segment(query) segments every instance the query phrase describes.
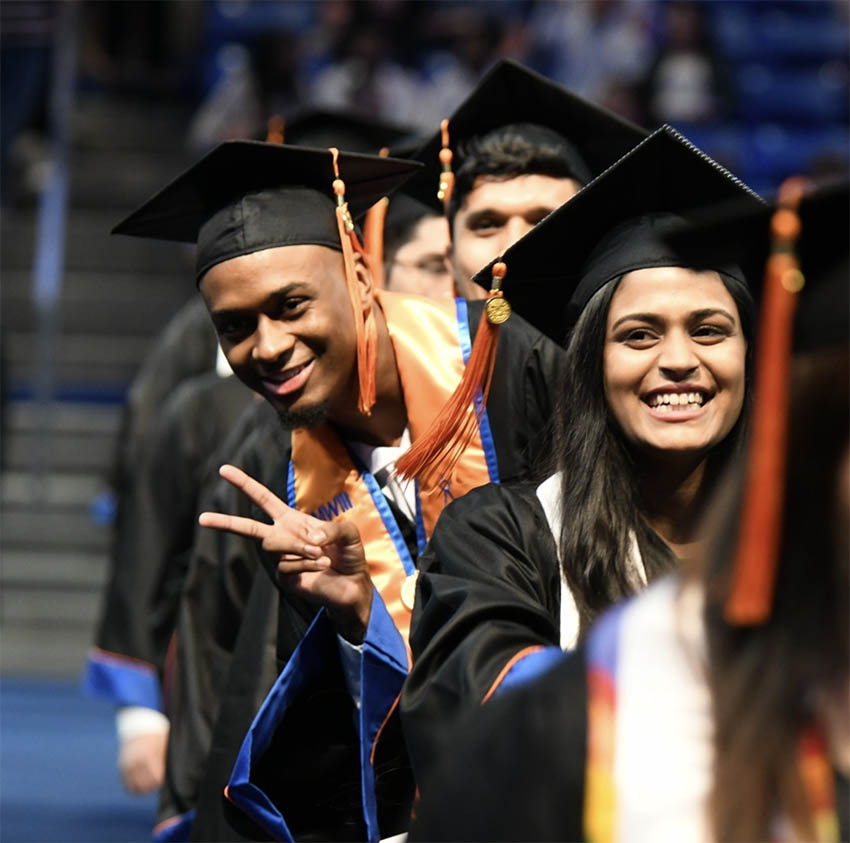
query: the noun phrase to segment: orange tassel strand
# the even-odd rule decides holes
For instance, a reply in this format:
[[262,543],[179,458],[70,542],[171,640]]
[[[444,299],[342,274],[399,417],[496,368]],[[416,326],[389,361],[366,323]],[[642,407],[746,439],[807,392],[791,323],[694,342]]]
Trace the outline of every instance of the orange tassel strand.
[[339,153],[338,148],[330,148],[335,178],[332,185],[334,193],[337,198],[336,217],[343,257],[345,280],[354,315],[357,345],[357,360],[359,387],[358,410],[365,415],[370,415],[376,399],[377,331],[373,309],[371,305],[364,310],[361,300],[354,255],[356,251],[362,255],[364,251],[355,233],[353,220],[345,200],[345,185],[339,175],[338,157]]
[[442,202],[446,210],[451,199],[454,186],[454,175],[452,168],[453,153],[449,145],[448,119],[441,120],[441,137],[442,147],[439,153],[439,159],[442,165],[442,169],[437,196]]
[[759,345],[755,370],[756,396],[750,439],[751,446],[732,581],[724,612],[726,620],[731,624],[744,626],[762,624],[770,615],[781,539],[787,453],[789,384],[793,336],[793,322],[798,293],[804,282],[793,249],[802,227],[795,209],[803,192],[800,180],[790,180],[780,188],[779,201],[781,206],[771,219],[772,252],[767,262],[764,292],[759,325]]
[[506,272],[506,265],[499,260],[492,268],[492,286],[476,333],[474,342],[461,381],[433,424],[396,463],[396,473],[403,479],[416,478],[429,485],[449,484],[455,467],[474,434],[480,416],[472,407],[479,389],[481,413],[485,407],[492,379],[498,342],[498,326],[510,317],[510,307],[501,290],[501,284]]
[[375,286],[382,289],[384,285],[384,267],[383,263],[384,241],[384,230],[389,201],[389,197],[381,197],[367,212],[363,226],[363,233],[364,237],[363,244],[365,254],[373,279]]
[[285,127],[285,122],[282,116],[278,115],[272,115],[267,122],[267,129],[266,142],[271,143],[283,144],[285,135],[284,133]]

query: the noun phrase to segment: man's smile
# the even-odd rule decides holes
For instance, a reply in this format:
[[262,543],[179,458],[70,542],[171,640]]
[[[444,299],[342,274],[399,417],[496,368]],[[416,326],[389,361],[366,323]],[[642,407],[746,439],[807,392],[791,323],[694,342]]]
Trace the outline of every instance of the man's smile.
[[278,396],[288,395],[302,388],[306,383],[313,369],[316,357],[299,365],[290,367],[272,375],[267,375],[262,378],[262,382],[266,391]]

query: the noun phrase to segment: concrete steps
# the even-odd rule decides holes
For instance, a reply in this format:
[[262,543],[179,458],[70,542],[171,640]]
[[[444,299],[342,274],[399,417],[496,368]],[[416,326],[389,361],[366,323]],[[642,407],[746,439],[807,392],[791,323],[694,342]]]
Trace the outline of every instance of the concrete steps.
[[90,95],[78,100],[72,122],[70,193],[53,375],[57,395],[84,394],[89,400],[55,401],[44,408],[30,401],[37,377],[39,319],[31,295],[36,209],[30,206],[4,209],[0,225],[0,317],[2,321],[3,381],[7,399],[3,414],[3,474],[0,484],[0,633],[3,641],[0,666],[5,673],[69,677],[79,675],[99,615],[112,531],[94,502],[105,492],[123,407],[115,400],[123,394],[156,336],[194,290],[191,246],[108,235],[115,223],[186,166],[191,156],[182,148],[185,116],[179,108],[126,99],[118,101]]

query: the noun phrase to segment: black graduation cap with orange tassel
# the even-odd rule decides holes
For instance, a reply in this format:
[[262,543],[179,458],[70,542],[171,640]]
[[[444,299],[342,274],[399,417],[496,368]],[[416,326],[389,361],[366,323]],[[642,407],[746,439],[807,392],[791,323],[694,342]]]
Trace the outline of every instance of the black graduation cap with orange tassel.
[[[224,141],[116,226],[112,233],[197,244],[195,280],[199,281],[212,266],[238,256],[276,247],[306,244],[325,246],[343,253],[346,283],[356,318],[360,312],[353,253],[364,253],[354,223],[382,197],[390,194],[420,167],[419,163],[391,158],[254,141]],[[368,413],[374,401],[375,361],[374,330],[369,313],[356,319],[361,412]]]
[[[267,122],[265,137],[266,142],[318,148],[334,147],[341,150],[407,159],[420,146],[421,140],[412,127],[367,114],[355,109],[313,105],[299,105],[281,114],[272,115]],[[389,200],[385,195],[368,209],[362,221],[362,241],[363,251],[377,287],[383,287],[383,234]]]
[[562,137],[573,178],[583,185],[612,164],[647,135],[645,130],[601,106],[572,93],[562,86],[513,60],[502,58],[491,67],[468,96],[425,142],[413,156],[426,167],[405,186],[405,193],[441,212],[451,199],[456,169],[462,164],[464,147],[468,141],[504,126],[519,124],[532,131],[535,127],[551,130]]
[[788,435],[790,370],[792,355],[850,343],[850,186],[845,180],[815,189],[802,178],[785,181],[771,207],[754,211],[737,203],[709,209],[699,218],[669,234],[670,245],[697,260],[705,260],[707,244],[712,244],[712,253],[753,267],[751,289],[761,307],[756,339],[754,403],[749,452],[731,581],[724,608],[724,617],[732,626],[755,626],[765,623],[771,615],[782,531]]

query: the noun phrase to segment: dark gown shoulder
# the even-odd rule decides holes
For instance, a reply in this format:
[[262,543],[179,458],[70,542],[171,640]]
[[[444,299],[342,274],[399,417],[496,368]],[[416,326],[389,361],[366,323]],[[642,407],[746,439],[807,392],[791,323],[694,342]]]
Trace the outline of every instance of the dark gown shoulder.
[[437,762],[442,752],[452,752],[443,742],[447,727],[467,711],[479,709],[516,659],[541,647],[560,646],[560,576],[556,547],[534,484],[490,485],[474,490],[444,509],[421,561],[410,638],[414,664],[402,691],[400,709],[406,742],[414,770],[419,778]]
[[409,840],[414,841],[464,840],[471,841],[577,841],[583,839],[582,828],[586,750],[586,664],[582,649],[568,655],[537,681],[512,691],[467,715],[451,732],[449,743],[453,748],[420,784],[421,800],[416,809]]

